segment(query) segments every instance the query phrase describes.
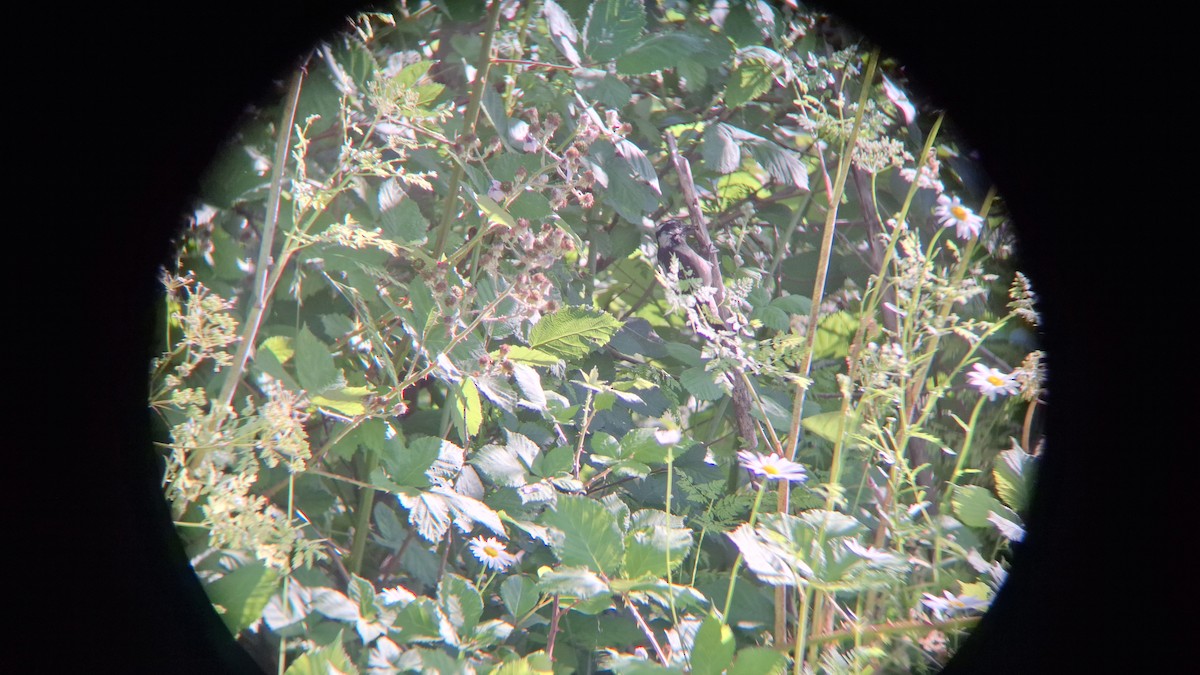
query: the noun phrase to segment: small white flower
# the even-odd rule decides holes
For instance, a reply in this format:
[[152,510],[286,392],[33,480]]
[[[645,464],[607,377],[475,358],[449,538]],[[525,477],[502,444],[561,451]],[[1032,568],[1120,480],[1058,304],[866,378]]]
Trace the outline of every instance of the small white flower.
[[655,429],[655,438],[660,445],[670,445],[679,443],[682,437],[680,431],[676,429]]
[[491,185],[488,191],[488,197],[497,202],[501,202],[504,198],[505,194],[502,189],[500,181],[492,180]]
[[474,556],[488,568],[498,571],[503,571],[516,561],[516,556],[507,552],[505,546],[498,540],[494,538],[484,538],[480,536],[470,540],[469,545]]
[[996,369],[976,362],[973,366],[973,371],[967,374],[968,383],[979,389],[981,393],[987,397],[989,401],[994,400],[997,394],[1010,395],[1017,393],[1019,386],[1013,374],[1006,374]]
[[791,482],[803,482],[808,479],[803,465],[785,459],[774,453],[768,456],[759,455],[749,451],[744,450],[738,452],[738,457],[742,466],[756,474],[764,477],[768,480],[783,480]]
[[948,590],[940,597],[927,593],[923,594],[924,598],[921,602],[931,610],[939,621],[949,615],[964,611],[986,610],[989,603],[976,597],[964,594],[957,596]]
[[957,236],[961,239],[967,240],[977,236],[983,227],[983,219],[968,208],[963,205],[957,196],[950,198],[943,194],[938,197],[934,212],[943,227],[955,226]]

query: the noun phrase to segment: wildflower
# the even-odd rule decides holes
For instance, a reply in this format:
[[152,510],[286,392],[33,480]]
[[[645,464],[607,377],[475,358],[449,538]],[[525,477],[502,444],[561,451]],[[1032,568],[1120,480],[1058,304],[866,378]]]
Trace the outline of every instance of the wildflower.
[[487,567],[497,571],[503,571],[516,561],[516,556],[507,552],[504,545],[498,540],[493,538],[476,537],[468,542],[473,555]]
[[968,208],[963,206],[958,196],[951,198],[943,194],[937,198],[938,205],[933,211],[939,219],[940,224],[944,227],[954,226],[958,237],[965,240],[970,239],[978,235],[983,226],[983,219]]
[[774,452],[769,456],[764,456],[744,450],[737,453],[742,466],[756,474],[770,480],[783,480],[791,482],[803,482],[808,479],[803,465],[784,459]]
[[499,202],[505,198],[505,194],[501,187],[500,181],[492,180],[491,185],[488,191],[488,197],[494,201]]
[[942,620],[945,616],[964,611],[986,610],[989,602],[966,594],[956,595],[947,590],[941,598],[928,593],[923,594],[922,604],[930,609],[938,620]]
[[1013,374],[1005,374],[997,369],[986,366],[977,362],[973,367],[973,371],[967,374],[968,382],[977,388],[987,397],[989,401],[994,400],[997,394],[1010,395],[1017,393],[1019,386]]

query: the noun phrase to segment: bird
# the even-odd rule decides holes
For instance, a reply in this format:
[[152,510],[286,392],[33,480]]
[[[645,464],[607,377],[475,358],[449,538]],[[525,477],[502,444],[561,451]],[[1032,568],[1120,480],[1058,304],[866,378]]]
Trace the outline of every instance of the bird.
[[[678,259],[679,278],[694,278],[700,281],[702,285],[713,288],[719,299],[722,289],[723,283],[709,261],[690,246],[687,239],[688,233],[696,230],[695,225],[686,225],[677,219],[668,219],[661,222],[656,229],[657,259],[664,271],[670,270],[672,257]],[[717,328],[726,328],[724,318],[716,303],[711,298],[707,303],[710,322]]]
[[687,233],[695,231],[694,226],[687,225],[675,219],[668,219],[661,222],[656,229],[657,251],[657,259],[664,270],[669,270],[672,257],[679,258],[679,274],[682,279],[687,277],[699,279],[706,286],[718,287],[710,262],[690,247],[687,241]]

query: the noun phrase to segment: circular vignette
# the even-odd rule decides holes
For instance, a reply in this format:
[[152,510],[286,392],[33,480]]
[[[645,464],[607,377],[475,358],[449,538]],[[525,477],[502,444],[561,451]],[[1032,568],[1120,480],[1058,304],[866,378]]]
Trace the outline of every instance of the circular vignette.
[[1018,219],[1018,227],[1020,223],[1020,222]]

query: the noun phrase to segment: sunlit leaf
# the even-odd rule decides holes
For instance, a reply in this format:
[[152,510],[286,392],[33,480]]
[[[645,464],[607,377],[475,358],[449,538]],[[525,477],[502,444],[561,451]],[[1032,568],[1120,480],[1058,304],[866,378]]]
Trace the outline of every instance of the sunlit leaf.
[[624,547],[621,535],[614,517],[601,503],[588,498],[570,495],[561,495],[553,509],[545,512],[541,519],[544,524],[552,528],[551,534],[552,548],[563,565],[584,567],[606,575],[614,574],[621,562]]

